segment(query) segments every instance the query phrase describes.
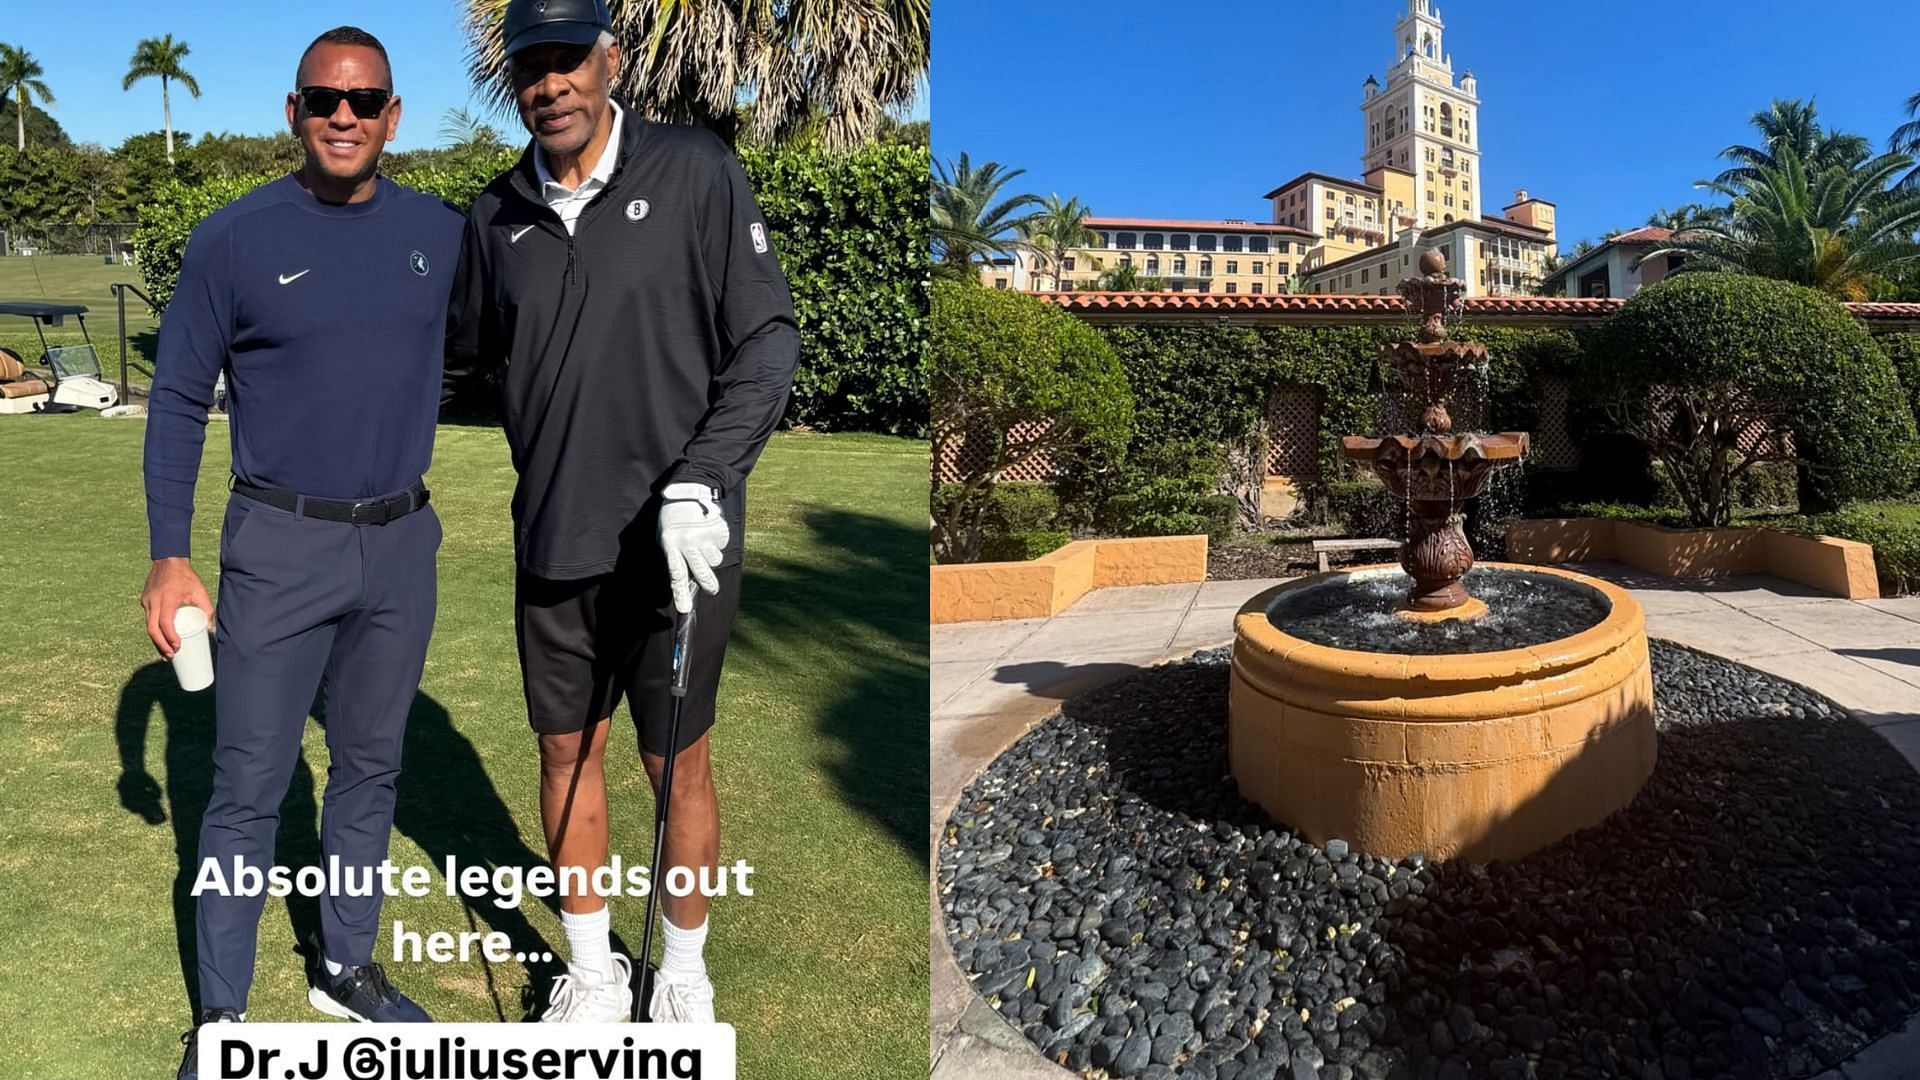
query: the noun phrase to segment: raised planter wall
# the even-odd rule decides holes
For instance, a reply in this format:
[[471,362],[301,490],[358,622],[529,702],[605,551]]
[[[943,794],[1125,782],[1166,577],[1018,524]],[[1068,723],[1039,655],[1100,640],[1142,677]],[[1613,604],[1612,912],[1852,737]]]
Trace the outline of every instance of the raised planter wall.
[[1650,573],[1673,578],[1694,579],[1765,573],[1850,599],[1878,598],[1879,590],[1871,545],[1834,537],[1808,537],[1769,528],[1678,529],[1638,522],[1591,518],[1530,520],[1514,522],[1507,528],[1507,557],[1513,562],[1537,565],[1614,559]]
[[1047,617],[1064,610],[1093,588],[1202,581],[1206,576],[1207,539],[1206,535],[1074,541],[1041,558],[1024,562],[995,562],[933,566],[930,575],[930,621],[934,623]]
[[1418,850],[1433,858],[1513,859],[1535,851],[1628,805],[1650,774],[1656,756],[1651,675],[1642,609],[1623,588],[1559,570],[1543,570],[1599,589],[1612,605],[1604,622],[1569,638],[1522,650],[1435,656],[1366,653],[1309,643],[1276,628],[1266,613],[1285,591],[1313,587],[1314,578],[1276,587],[1250,600],[1237,614],[1229,699],[1228,764],[1242,794],[1318,845],[1336,836],[1369,853],[1397,859]]

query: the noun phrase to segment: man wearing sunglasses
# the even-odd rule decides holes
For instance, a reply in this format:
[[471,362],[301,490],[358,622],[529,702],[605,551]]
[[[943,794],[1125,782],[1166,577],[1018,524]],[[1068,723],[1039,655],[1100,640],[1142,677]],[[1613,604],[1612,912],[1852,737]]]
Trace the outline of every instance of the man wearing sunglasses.
[[[459,253],[462,217],[444,202],[396,186],[377,172],[383,147],[395,134],[401,113],[384,47],[363,30],[344,26],[321,35],[303,54],[285,116],[306,151],[303,167],[210,215],[192,234],[162,324],[144,453],[153,568],[142,596],[150,636],[164,657],[180,647],[172,616],[181,605],[211,610],[207,591],[188,560],[193,498],[215,381],[224,373],[229,391],[233,474],[221,537],[212,795],[202,823],[196,881],[213,865],[231,886],[240,865],[264,871],[273,866],[276,827],[317,687],[323,692],[329,763],[320,841],[327,862],[337,860],[348,888],[319,898],[322,947],[310,970],[310,1003],[328,1015],[365,1021],[425,1022],[428,1014],[394,988],[372,956],[382,892],[353,888],[386,858],[406,719],[420,680],[436,607],[435,559],[442,532],[423,485],[435,434],[447,305]],[[200,1024],[244,1020],[265,896],[202,890],[196,920]],[[197,1026],[178,1075],[196,1076]]]
[[[638,729],[642,759],[657,796],[668,753],[676,763],[663,865],[650,868],[657,889],[673,867],[701,872],[718,862],[718,810],[708,749],[722,660],[740,592],[745,479],[784,411],[800,341],[788,288],[741,167],[723,143],[707,130],[649,123],[609,97],[622,62],[604,0],[511,0],[503,18],[504,47],[519,114],[533,141],[518,164],[489,185],[471,211],[451,321],[449,379],[475,367],[502,368],[505,428],[519,479],[513,502],[517,559],[516,624],[530,722],[539,739],[541,811],[551,860],[559,872],[607,864],[609,839],[604,762],[612,712],[624,697]],[[555,983],[543,1020],[604,1023],[628,1018],[633,961],[610,951],[608,907],[599,896],[567,895],[560,902],[570,970]],[[655,1022],[713,1022],[715,997],[702,959],[709,901],[698,893],[662,897],[664,953],[647,1011]],[[689,655],[690,682],[677,741],[668,746],[674,613],[692,609],[696,583],[703,592]]]

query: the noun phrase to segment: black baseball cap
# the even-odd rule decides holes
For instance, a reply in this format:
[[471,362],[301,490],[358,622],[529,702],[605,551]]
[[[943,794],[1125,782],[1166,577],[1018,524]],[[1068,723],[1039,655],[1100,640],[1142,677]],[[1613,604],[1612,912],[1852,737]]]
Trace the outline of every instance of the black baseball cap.
[[506,55],[510,56],[528,46],[547,43],[582,45],[594,43],[602,33],[612,31],[612,21],[606,0],[511,0],[504,16],[502,30]]

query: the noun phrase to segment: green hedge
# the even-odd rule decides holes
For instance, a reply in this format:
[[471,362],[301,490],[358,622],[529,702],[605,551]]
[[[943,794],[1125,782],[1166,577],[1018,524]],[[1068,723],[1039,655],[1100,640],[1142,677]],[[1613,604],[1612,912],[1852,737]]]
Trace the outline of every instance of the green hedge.
[[[1026,561],[1048,553],[1066,544],[1071,538],[1070,531],[1058,522],[1059,503],[1053,492],[1043,484],[1020,482],[1004,482],[994,486],[984,496],[986,505],[982,513],[979,561]],[[955,484],[941,485],[936,495],[936,509],[959,498],[962,486]]]
[[[739,158],[755,190],[793,290],[797,320],[802,331],[800,364],[787,413],[788,422],[823,429],[858,429],[925,436],[928,415],[926,338],[928,321],[929,243],[925,207],[931,152],[921,147],[875,144],[841,156],[814,150],[777,151],[743,146]],[[248,176],[187,185],[169,181],[141,211],[135,241],[148,291],[162,307],[171,296],[188,236],[207,215],[272,178]],[[514,162],[518,150],[466,168],[429,167],[398,172],[395,182],[445,199],[464,210],[492,178]]]
[[1369,477],[1347,481],[1339,481],[1327,486],[1328,520],[1341,525],[1348,534],[1357,537],[1404,540],[1406,536],[1408,509],[1406,501],[1393,495],[1382,483]]
[[[1206,516],[1203,504],[1215,497],[1221,467],[1193,468],[1194,445],[1220,449],[1256,436],[1265,422],[1270,392],[1284,383],[1315,387],[1322,397],[1317,480],[1305,493],[1311,516],[1324,521],[1333,485],[1356,474],[1338,450],[1340,435],[1374,431],[1388,387],[1375,371],[1381,344],[1412,337],[1411,326],[1345,327],[1242,327],[1222,325],[1100,325],[1120,358],[1135,399],[1136,433],[1122,468],[1060,461],[1063,514],[1076,524],[1097,524],[1114,514],[1105,508],[1118,496],[1126,508],[1145,502],[1163,506],[1185,500],[1184,516]],[[1485,342],[1490,354],[1484,415],[1457,414],[1460,429],[1530,430],[1537,419],[1540,376],[1570,374],[1583,354],[1587,332],[1461,325],[1455,335]],[[1178,498],[1167,488],[1179,487],[1185,494]]]
[[980,562],[1028,561],[1041,557],[1067,544],[1072,537],[1067,529],[1045,529],[1007,534],[988,535],[983,540],[980,551]]
[[832,429],[848,428],[925,435],[928,421],[928,336],[930,245],[926,206],[931,157],[926,147],[876,144],[847,155],[743,147],[739,154],[767,219],[793,291],[797,318],[803,333],[802,355],[787,416],[791,422]]
[[1909,594],[1920,590],[1920,522],[1913,513],[1902,513],[1914,508],[1867,504],[1851,506],[1812,518],[1806,531],[1872,544],[1878,576],[1884,595]]
[[1875,342],[1887,357],[1903,387],[1908,405],[1916,420],[1916,424],[1920,424],[1920,333],[1890,333],[1876,336]]

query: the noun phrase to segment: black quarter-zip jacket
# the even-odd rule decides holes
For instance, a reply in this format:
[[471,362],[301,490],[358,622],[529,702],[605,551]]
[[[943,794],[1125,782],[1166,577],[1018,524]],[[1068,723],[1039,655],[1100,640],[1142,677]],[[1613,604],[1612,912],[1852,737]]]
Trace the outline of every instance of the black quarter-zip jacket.
[[670,483],[695,481],[717,489],[730,532],[724,564],[740,560],[747,476],[784,412],[800,345],[789,288],[742,168],[725,144],[707,129],[648,123],[626,109],[615,171],[606,187],[584,208],[572,236],[540,194],[531,144],[515,166],[489,184],[471,209],[449,315],[447,386],[481,369],[501,368],[505,431],[519,479],[512,502],[517,564],[539,578],[574,579],[662,564],[655,533],[661,492]]

